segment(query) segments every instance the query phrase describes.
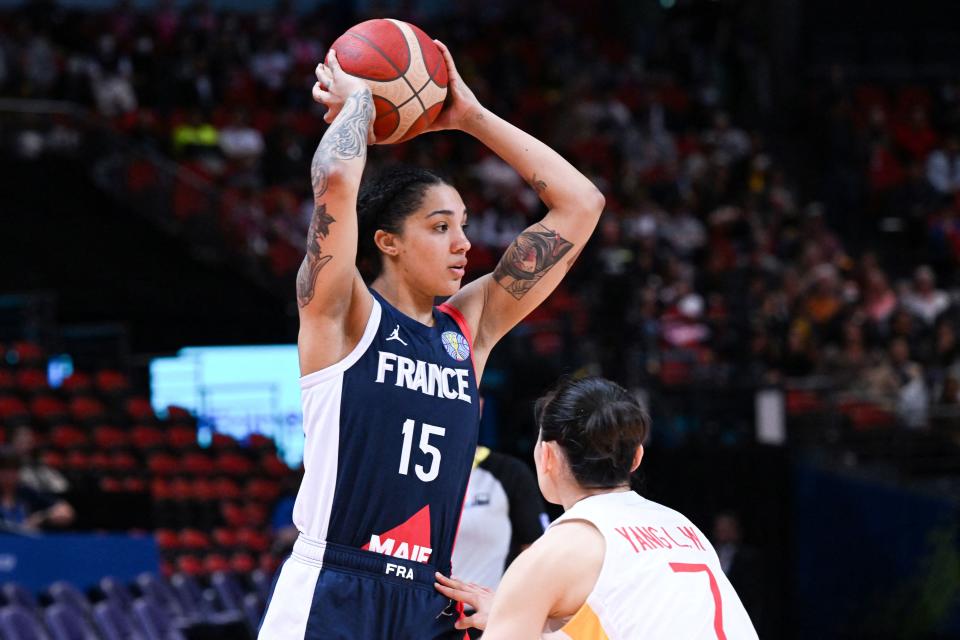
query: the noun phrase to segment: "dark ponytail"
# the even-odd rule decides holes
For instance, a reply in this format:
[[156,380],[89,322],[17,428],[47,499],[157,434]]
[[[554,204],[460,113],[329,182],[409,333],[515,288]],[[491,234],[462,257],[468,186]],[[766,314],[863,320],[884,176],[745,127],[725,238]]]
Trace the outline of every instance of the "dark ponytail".
[[535,418],[541,432],[541,440],[558,442],[565,452],[573,474],[578,483],[585,488],[612,488],[629,483],[635,453],[648,434],[650,421],[649,416],[637,399],[621,386],[604,378],[590,377],[578,380],[566,379],[561,381],[556,388],[538,400],[535,407]]
[[444,178],[426,169],[403,166],[390,166],[374,177],[363,181],[357,200],[358,230],[358,244],[357,265],[366,282],[371,282],[379,276],[382,270],[382,257],[374,241],[374,233],[380,229],[397,235],[401,232],[404,220],[420,206],[427,188],[434,185],[449,184]]

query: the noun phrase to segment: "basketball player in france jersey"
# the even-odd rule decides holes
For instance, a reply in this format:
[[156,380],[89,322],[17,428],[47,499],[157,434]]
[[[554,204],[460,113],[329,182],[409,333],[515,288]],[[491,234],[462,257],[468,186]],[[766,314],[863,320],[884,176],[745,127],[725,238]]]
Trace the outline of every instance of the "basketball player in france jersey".
[[[450,75],[448,102],[430,130],[454,129],[474,136],[524,177],[550,210],[544,218],[518,235],[493,272],[461,288],[470,243],[466,235],[467,211],[458,190],[428,170],[396,169],[360,186],[376,110],[366,83],[343,72],[333,51],[318,68],[314,98],[329,108],[324,120],[330,124],[317,149],[311,168],[315,207],[297,286],[300,321],[299,346],[305,443],[305,473],[294,509],[294,523],[302,533],[278,575],[258,637],[266,639],[369,640],[426,640],[464,637],[455,627],[457,604],[433,589],[435,571],[450,573],[451,555],[476,444],[479,415],[478,387],[488,356],[499,339],[546,298],[566,274],[596,226],[605,201],[594,185],[555,151],[482,107],[458,74],[448,50],[440,43]],[[371,275],[365,282],[357,265],[366,265]],[[449,297],[446,303],[435,308],[435,297]]]
[[629,476],[640,464],[650,419],[635,398],[617,384],[601,378],[562,381],[555,390],[538,400],[535,412],[540,434],[534,453],[540,489],[549,502],[563,506],[566,512],[551,524],[547,532],[510,565],[495,594],[488,589],[438,575],[438,591],[471,606],[476,612],[457,626],[484,628],[483,640],[513,640],[538,637],[547,640],[757,640],[757,634],[742,603],[723,572],[716,553],[705,536],[683,515],[630,491]]

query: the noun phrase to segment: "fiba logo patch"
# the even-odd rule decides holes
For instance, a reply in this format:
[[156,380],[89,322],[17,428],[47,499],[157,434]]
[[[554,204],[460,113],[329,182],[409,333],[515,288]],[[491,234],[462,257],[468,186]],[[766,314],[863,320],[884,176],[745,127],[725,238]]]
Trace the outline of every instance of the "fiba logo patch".
[[470,347],[465,337],[459,333],[451,331],[442,332],[441,339],[442,343],[446,351],[450,357],[459,362],[463,361],[470,357]]

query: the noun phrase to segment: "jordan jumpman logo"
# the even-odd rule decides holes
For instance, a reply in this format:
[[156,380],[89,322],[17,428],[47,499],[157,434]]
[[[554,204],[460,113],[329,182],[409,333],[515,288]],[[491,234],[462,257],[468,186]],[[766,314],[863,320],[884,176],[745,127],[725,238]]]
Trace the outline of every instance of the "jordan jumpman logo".
[[400,338],[399,333],[399,323],[386,340],[387,341],[395,340],[399,342],[405,346],[408,346],[406,342]]

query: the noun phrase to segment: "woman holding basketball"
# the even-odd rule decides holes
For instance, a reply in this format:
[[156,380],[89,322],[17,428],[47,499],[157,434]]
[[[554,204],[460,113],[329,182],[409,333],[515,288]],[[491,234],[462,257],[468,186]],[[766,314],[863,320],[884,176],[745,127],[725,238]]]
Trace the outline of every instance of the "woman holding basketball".
[[[451,553],[476,444],[479,415],[478,386],[489,354],[497,342],[550,294],[567,272],[597,224],[605,200],[592,183],[553,150],[485,109],[461,79],[448,50],[439,43],[449,75],[449,94],[443,110],[428,131],[459,130],[476,138],[524,176],[550,210],[544,218],[517,236],[494,271],[461,288],[470,243],[466,235],[467,211],[458,191],[435,174],[421,169],[393,170],[360,185],[368,147],[373,139],[374,106],[367,83],[342,71],[334,50],[318,68],[314,97],[329,108],[324,120],[330,124],[314,156],[311,171],[315,202],[305,258],[296,280],[300,313],[299,351],[305,436],[305,474],[293,513],[300,535],[289,560],[282,566],[260,632],[260,638],[321,638],[325,640],[426,640],[464,637],[456,628],[457,606],[433,589],[434,571],[449,573]],[[373,275],[364,282],[357,261],[369,264]],[[445,305],[434,306],[435,297],[449,297]]]
[[461,628],[485,628],[483,640],[515,640],[519,639],[582,640],[632,639],[655,640],[754,640],[758,637],[740,600],[721,569],[718,556],[705,536],[682,514],[644,498],[630,490],[630,475],[640,464],[650,419],[635,398],[619,385],[600,377],[564,381],[536,403],[535,416],[540,432],[534,455],[540,488],[548,502],[564,506],[565,511],[534,544],[510,565],[495,594],[488,589],[438,575],[438,591],[471,606],[476,613],[458,623]]

